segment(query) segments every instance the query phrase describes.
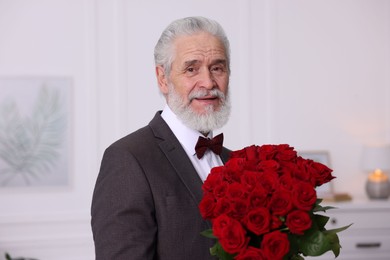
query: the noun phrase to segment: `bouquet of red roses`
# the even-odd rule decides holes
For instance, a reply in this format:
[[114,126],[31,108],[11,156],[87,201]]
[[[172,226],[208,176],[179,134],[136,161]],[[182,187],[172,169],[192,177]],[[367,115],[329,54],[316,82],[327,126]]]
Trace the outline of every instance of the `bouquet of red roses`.
[[203,218],[211,221],[212,229],[201,232],[206,237],[217,239],[216,243],[210,250],[211,254],[225,260],[230,259],[242,260],[259,259],[275,260],[280,259],[304,259],[303,256],[317,256],[331,250],[337,258],[341,249],[337,233],[349,227],[347,226],[338,229],[326,230],[325,226],[329,218],[318,213],[333,208],[320,206],[321,200],[317,197],[315,188],[333,179],[332,170],[323,164],[298,156],[294,148],[286,144],[278,145],[249,146],[241,150],[232,152],[229,161],[223,166],[213,168],[202,186],[204,196],[199,205],[200,212]]

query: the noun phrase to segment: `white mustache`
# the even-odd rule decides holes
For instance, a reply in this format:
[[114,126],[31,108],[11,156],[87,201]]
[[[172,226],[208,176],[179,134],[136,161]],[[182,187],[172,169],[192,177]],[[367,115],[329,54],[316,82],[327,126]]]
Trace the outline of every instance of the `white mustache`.
[[200,98],[209,97],[216,98],[220,98],[221,100],[225,100],[225,96],[223,92],[217,89],[205,90],[207,89],[199,89],[201,90],[192,91],[189,95],[189,100],[192,101],[193,99]]

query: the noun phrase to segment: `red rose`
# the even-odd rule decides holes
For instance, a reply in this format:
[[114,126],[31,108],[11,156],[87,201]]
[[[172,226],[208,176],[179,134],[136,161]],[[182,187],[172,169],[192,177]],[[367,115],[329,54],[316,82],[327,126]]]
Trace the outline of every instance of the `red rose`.
[[283,224],[283,223],[279,216],[273,215],[271,217],[271,230],[274,230],[280,228]]
[[228,160],[223,167],[224,167],[230,170],[231,171],[242,171],[244,169],[245,165],[245,159],[243,158],[232,158]]
[[273,160],[264,160],[259,162],[256,168],[259,171],[266,172],[270,171],[274,172],[278,172],[277,171],[279,167],[279,163],[277,161]]
[[244,185],[245,190],[246,190],[249,192],[255,189],[258,185],[258,180],[260,176],[260,174],[259,173],[255,171],[251,171],[245,170],[241,176],[240,181],[242,185]]
[[213,235],[217,237],[218,237],[222,236],[223,230],[228,227],[233,220],[233,219],[225,214],[224,214],[217,217],[213,220],[212,221],[212,227]]
[[317,162],[313,162],[312,165],[311,165],[314,170],[312,176],[313,179],[316,186],[321,186],[321,185],[330,181],[335,178],[331,173],[332,173],[332,170],[325,165]]
[[299,210],[295,210],[291,212],[287,215],[287,216],[285,224],[289,229],[291,233],[301,235],[308,229],[312,226],[312,221],[309,215],[306,211]]
[[213,225],[213,231],[214,235],[218,238],[220,243],[222,247],[227,253],[234,254],[239,252],[248,245],[249,239],[246,235],[246,231],[245,230],[240,223],[240,222],[232,218],[227,217],[226,215],[222,215],[214,220]]
[[261,249],[250,246],[245,250],[242,251],[233,259],[238,260],[268,260]]
[[258,148],[259,159],[262,160],[269,160],[274,159],[275,156],[277,152],[276,146],[274,145],[263,145]]
[[247,148],[243,148],[243,149],[233,151],[230,153],[230,157],[229,160],[233,159],[234,158],[244,158],[246,157],[246,153],[245,149]]
[[245,169],[251,171],[257,171],[257,167],[259,162],[258,160],[247,160],[245,164]]
[[290,173],[284,173],[279,179],[279,187],[284,190],[291,191],[293,190],[294,184],[293,178],[291,177]]
[[254,145],[250,146],[245,148],[246,158],[248,161],[252,160],[256,160],[258,159],[257,154],[257,149],[258,147]]
[[274,191],[279,184],[279,181],[278,176],[276,172],[263,172],[265,173],[260,173],[260,175],[259,182],[264,189],[269,193],[275,192]]
[[230,200],[229,200],[225,198],[219,198],[216,203],[214,209],[214,217],[216,217],[224,214],[228,214],[231,210],[231,204]]
[[222,166],[218,167],[215,167],[211,169],[211,171],[207,177],[207,178],[202,186],[202,190],[205,192],[212,192],[215,187],[221,184],[223,180],[222,177],[223,176],[222,173],[224,171],[224,167]]
[[292,171],[292,177],[299,180],[303,181],[307,181],[307,182],[311,181],[311,176],[312,174],[308,168],[309,165],[307,160],[302,158],[303,157],[298,157],[297,159],[296,170]]
[[281,176],[286,175],[288,175],[293,176],[295,172],[299,171],[297,164],[297,160],[293,161],[295,162],[285,161],[281,161],[278,173],[279,172]]
[[280,144],[282,145],[278,145],[277,148],[278,152],[276,156],[276,159],[283,161],[291,161],[295,160],[297,156],[297,152],[294,149],[294,148],[286,144]]
[[199,209],[201,214],[204,219],[210,219],[212,218],[214,214],[214,210],[216,203],[214,197],[211,195],[205,195],[201,201],[199,205]]
[[280,190],[275,192],[274,192],[271,198],[271,200],[269,204],[270,205],[270,209],[272,213],[279,216],[283,216],[287,214],[293,207],[292,198],[290,191]]
[[297,182],[294,186],[293,195],[293,201],[296,208],[303,210],[308,211],[312,209],[317,199],[316,191],[314,187],[309,183],[300,181],[301,182]]
[[288,253],[290,249],[290,245],[287,234],[279,231],[275,231],[264,235],[264,238],[261,244],[261,249],[263,249],[264,253],[267,258],[265,259],[279,260],[283,259],[284,256]]
[[259,186],[255,188],[249,195],[248,202],[249,200],[249,206],[251,209],[261,207],[268,207],[270,199],[270,198],[267,193],[267,191],[261,186]]
[[245,225],[249,231],[253,232],[254,234],[259,235],[260,235],[270,231],[271,216],[269,210],[266,208],[257,208],[257,209],[250,211],[246,216],[244,220]]
[[229,160],[228,160],[224,166],[225,168],[224,174],[224,178],[229,182],[238,182],[240,179],[241,175],[242,175],[245,168],[245,159],[241,158],[233,158]]
[[218,199],[218,198],[222,198],[225,197],[228,186],[228,184],[224,182],[223,182],[219,184],[215,184],[217,185],[215,186],[213,191],[212,192],[214,196]]
[[231,209],[228,215],[238,220],[240,220],[247,214],[248,210],[248,200],[244,199],[237,199],[231,200],[233,199],[229,200],[232,202],[231,205]]
[[240,183],[230,183],[232,184],[228,185],[226,193],[226,197],[232,199],[238,199],[243,198],[244,200],[247,196],[247,194],[248,194],[246,189],[245,186]]

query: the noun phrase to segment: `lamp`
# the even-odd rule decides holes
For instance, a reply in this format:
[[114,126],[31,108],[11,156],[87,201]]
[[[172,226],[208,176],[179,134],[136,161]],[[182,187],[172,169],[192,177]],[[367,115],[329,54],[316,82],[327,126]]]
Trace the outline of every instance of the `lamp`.
[[370,146],[364,147],[363,154],[363,169],[370,173],[367,180],[366,185],[366,191],[369,198],[374,199],[387,199],[390,194],[390,185],[389,178],[386,172],[390,171],[390,145],[385,146],[376,146],[378,147]]

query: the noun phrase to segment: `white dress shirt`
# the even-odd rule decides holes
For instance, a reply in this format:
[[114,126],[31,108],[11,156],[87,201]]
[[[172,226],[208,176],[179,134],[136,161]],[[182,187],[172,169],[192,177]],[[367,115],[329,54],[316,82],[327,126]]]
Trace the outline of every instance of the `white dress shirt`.
[[[219,155],[217,155],[208,149],[202,158],[198,159],[195,152],[195,146],[199,137],[204,135],[195,130],[191,129],[185,125],[183,123],[171,110],[168,105],[166,105],[161,115],[170,128],[173,132],[181,144],[191,161],[198,174],[203,182],[207,177],[213,167],[224,165]],[[210,132],[207,137],[209,138],[213,138],[213,132]]]

